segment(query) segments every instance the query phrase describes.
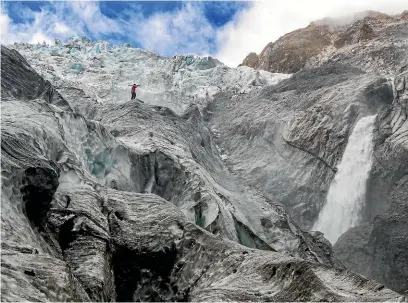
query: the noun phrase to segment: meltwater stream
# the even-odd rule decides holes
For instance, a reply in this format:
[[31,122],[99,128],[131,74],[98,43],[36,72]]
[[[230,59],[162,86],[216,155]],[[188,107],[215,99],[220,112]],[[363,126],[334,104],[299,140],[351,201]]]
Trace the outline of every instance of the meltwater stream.
[[327,198],[327,202],[320,213],[317,221],[312,229],[322,231],[326,237],[333,245],[341,235],[341,234],[360,223],[360,214],[365,201],[366,187],[366,183],[372,164],[373,141],[372,141],[375,116],[368,116],[359,120],[356,125],[350,136],[342,159],[338,167],[338,171],[330,186]]

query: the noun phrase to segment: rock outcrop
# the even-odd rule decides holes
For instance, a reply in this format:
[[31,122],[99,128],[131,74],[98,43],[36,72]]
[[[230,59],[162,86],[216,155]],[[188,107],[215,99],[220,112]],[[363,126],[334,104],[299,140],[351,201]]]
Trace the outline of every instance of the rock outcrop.
[[[249,61],[250,58],[247,57],[242,64],[250,67],[274,72],[285,73],[293,73],[300,70],[306,63],[308,59],[320,53],[323,49],[331,44],[331,34],[327,26],[320,26],[310,25],[307,27],[287,34],[278,39],[276,42],[270,43],[265,47],[259,55],[257,63],[253,60]],[[254,64],[248,65],[249,62]]]
[[[352,52],[359,52],[362,47],[365,53],[365,60],[352,63],[366,70],[371,60],[380,62],[374,66],[379,69],[379,65],[395,72],[400,56],[394,49],[391,53],[395,56],[391,61],[383,57],[383,52],[390,53],[389,48],[399,48],[388,41],[394,38],[396,45],[401,38],[397,32],[403,33],[399,28],[403,27],[406,22],[404,13],[396,16],[389,16],[380,12],[370,11],[356,15],[348,20],[339,20],[328,18],[321,20],[315,21],[305,28],[293,31],[268,44],[259,55],[252,53],[246,57],[241,65],[272,72],[293,73],[298,71],[306,66],[318,65],[328,60],[338,60],[340,54],[339,49],[349,52],[352,45]],[[340,62],[345,63],[342,57]]]
[[284,205],[296,222],[303,228],[310,230],[325,202],[328,189],[344,150],[350,131],[362,116],[375,114],[390,106],[393,102],[392,83],[385,78],[366,73],[352,66],[333,63],[316,68],[303,70],[273,87],[267,87],[257,93],[233,97],[227,94],[219,95],[209,106],[209,120],[213,127],[213,131],[218,134],[217,142],[228,156],[226,163],[250,184],[260,190],[269,200]]
[[[350,131],[361,116],[377,114],[374,138],[374,161],[367,184],[367,193],[361,213],[361,225],[351,229],[342,236],[335,245],[335,252],[348,268],[380,282],[402,293],[407,291],[407,285],[398,281],[408,281],[408,271],[403,260],[407,258],[403,247],[407,246],[406,207],[407,179],[407,112],[406,95],[407,47],[408,25],[403,14],[393,17],[382,15],[368,16],[346,28],[342,35],[336,37],[339,49],[328,47],[307,61],[304,68],[279,84],[244,96],[219,95],[209,106],[210,120],[219,138],[217,142],[228,156],[227,164],[252,185],[261,190],[268,199],[282,203],[296,222],[306,229],[310,229],[325,202],[327,191],[345,147]],[[323,22],[314,26],[328,26]]]
[[335,246],[336,255],[343,261],[345,265],[364,275],[375,279],[402,293],[408,291],[408,270],[406,262],[408,256],[406,248],[408,244],[408,207],[407,203],[408,199],[408,148],[408,86],[408,72],[405,71],[395,77],[395,84],[396,96],[392,107],[382,113],[378,120],[377,127],[377,136],[375,152],[375,162],[369,182],[366,218],[373,219],[362,225],[349,230],[338,241]]
[[[22,57],[2,46],[2,109],[2,213],[2,299],[6,301],[36,300],[65,301],[208,301],[216,300],[255,301],[359,301],[398,300],[398,294],[373,281],[349,272],[333,255],[330,243],[318,233],[305,232],[290,218],[282,206],[268,199],[228,170],[198,107],[192,105],[180,116],[167,107],[144,104],[140,101],[98,104],[81,89],[67,88],[60,94],[27,64]],[[26,86],[36,93],[27,98]],[[298,145],[297,138],[284,137]],[[276,90],[283,89],[290,81]]]
[[244,60],[242,64],[239,66],[247,66],[253,68],[257,68],[259,65],[259,57],[256,53],[252,52],[244,59]]

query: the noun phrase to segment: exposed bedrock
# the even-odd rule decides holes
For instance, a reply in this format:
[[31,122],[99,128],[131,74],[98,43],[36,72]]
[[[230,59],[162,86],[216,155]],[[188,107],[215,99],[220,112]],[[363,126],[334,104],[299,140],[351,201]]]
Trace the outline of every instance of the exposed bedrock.
[[350,133],[356,123],[361,117],[378,113],[393,103],[393,86],[391,81],[386,78],[364,73],[358,69],[336,63],[332,63],[313,69],[306,69],[293,75],[290,79],[284,80],[275,86],[265,88],[259,92],[242,97],[220,94],[209,106],[207,110],[214,114],[206,116],[218,137],[217,142],[228,156],[226,163],[243,178],[258,189],[271,201],[283,204],[296,222],[306,229],[310,229],[325,201],[330,183],[335,174]]
[[259,92],[245,96],[218,95],[208,108],[207,120],[212,123],[214,133],[218,136],[217,142],[228,157],[226,162],[229,167],[262,192],[268,200],[283,204],[295,222],[307,230],[311,228],[326,201],[327,193],[345,149],[349,136],[355,125],[362,117],[377,114],[373,136],[374,144],[373,163],[369,174],[364,204],[359,215],[361,226],[351,229],[343,235],[335,246],[335,253],[349,269],[379,281],[404,294],[408,285],[397,281],[406,281],[408,272],[404,262],[406,255],[401,247],[407,246],[407,230],[404,222],[407,187],[407,104],[406,89],[407,77],[405,63],[401,62],[400,72],[396,77],[381,76],[369,73],[363,73],[357,69],[338,63],[323,64],[319,67],[303,70],[275,86],[266,88]]
[[400,62],[406,58],[406,49],[407,23],[406,14],[390,15],[374,11],[365,11],[346,18],[337,19],[327,18],[311,22],[307,27],[295,30],[284,35],[275,41],[267,44],[259,55],[251,52],[243,61],[241,65],[273,72],[297,72],[305,67],[318,66],[328,62],[336,62],[347,63],[360,68],[367,72],[393,74],[399,67]]
[[343,235],[335,245],[336,255],[350,268],[354,268],[358,272],[373,278],[402,293],[408,291],[408,270],[406,262],[408,257],[406,248],[408,244],[407,222],[408,212],[407,204],[408,198],[408,110],[407,84],[408,73],[404,72],[395,77],[395,85],[396,95],[392,106],[381,112],[378,118],[375,132],[376,136],[373,167],[368,183],[366,206],[363,213],[368,223],[351,229]]

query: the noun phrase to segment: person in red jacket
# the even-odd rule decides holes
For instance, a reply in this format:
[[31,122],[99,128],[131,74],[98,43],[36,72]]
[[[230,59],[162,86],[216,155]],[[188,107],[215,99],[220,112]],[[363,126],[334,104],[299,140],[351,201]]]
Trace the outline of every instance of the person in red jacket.
[[136,88],[140,86],[140,85],[133,84],[131,89],[131,93],[132,97],[131,95],[131,100],[136,99]]

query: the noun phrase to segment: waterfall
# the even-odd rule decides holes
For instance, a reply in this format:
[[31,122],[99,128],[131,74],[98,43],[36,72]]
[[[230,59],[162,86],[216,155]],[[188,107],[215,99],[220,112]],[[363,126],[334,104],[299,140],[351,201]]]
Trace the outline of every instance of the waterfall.
[[359,120],[356,125],[350,136],[336,175],[330,186],[327,197],[327,201],[320,213],[318,219],[314,225],[313,229],[321,231],[333,245],[341,235],[350,228],[359,224],[361,211],[365,201],[366,187],[366,183],[372,164],[373,140],[372,142],[374,121],[376,116],[368,116]]

